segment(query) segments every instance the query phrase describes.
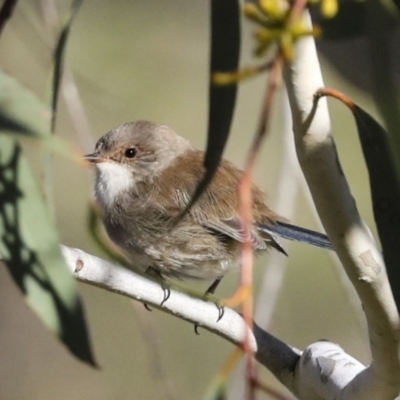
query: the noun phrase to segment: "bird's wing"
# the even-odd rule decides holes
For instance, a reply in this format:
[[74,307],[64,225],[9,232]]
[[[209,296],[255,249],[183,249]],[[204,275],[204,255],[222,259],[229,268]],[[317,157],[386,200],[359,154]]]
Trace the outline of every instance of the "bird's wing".
[[[244,242],[246,238],[241,224],[239,219],[220,220],[214,221],[209,219],[203,222],[204,226],[215,231],[218,234],[222,234],[227,236],[239,242]],[[265,231],[261,232],[253,226],[250,231],[250,239],[253,245],[256,250],[263,250],[267,249],[267,246],[271,246],[283,254],[287,255],[286,251],[282,247],[279,243],[275,235],[271,232],[267,232]]]
[[[233,239],[239,242],[244,242],[245,238],[241,223],[238,190],[238,184],[243,171],[227,161],[222,160],[218,170],[209,186],[191,209],[187,218],[192,218],[193,222],[206,228],[220,236],[222,241],[227,238]],[[177,159],[175,163],[170,166],[168,173],[161,175],[158,184],[163,187],[163,193],[169,193],[165,197],[165,207],[171,210],[175,209],[178,216],[187,207],[204,172],[204,168],[202,163],[203,157],[196,156],[197,150],[193,150],[193,155],[184,159]],[[263,193],[253,185],[252,191],[253,205],[253,224],[263,223],[268,224],[278,217],[264,204]],[[265,250],[267,246],[271,246],[285,253],[277,241],[274,233],[259,231],[254,224],[250,229],[250,238],[256,250]]]
[[224,235],[239,242],[243,242],[247,239],[250,239],[256,249],[266,249],[266,245],[263,239],[255,230],[251,229],[250,233],[250,237],[246,238],[245,234],[242,227],[239,219],[219,219],[203,218],[200,216],[196,218],[197,222],[209,229],[213,231],[217,234]]

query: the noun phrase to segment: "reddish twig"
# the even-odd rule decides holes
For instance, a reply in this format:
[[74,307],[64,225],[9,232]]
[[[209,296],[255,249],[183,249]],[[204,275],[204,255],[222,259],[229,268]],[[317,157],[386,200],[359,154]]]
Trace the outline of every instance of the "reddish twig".
[[320,98],[326,96],[335,98],[341,101],[353,112],[354,112],[356,108],[356,104],[347,96],[343,93],[335,89],[329,88],[321,88],[315,93],[314,97],[316,101]]
[[[266,134],[274,97],[281,78],[282,55],[279,51],[273,60],[267,89],[258,128],[248,155],[245,171],[239,183],[240,208],[242,227],[245,239],[242,248],[242,264],[241,285],[237,292],[225,302],[231,306],[243,302],[243,316],[248,326],[252,327],[253,323],[252,275],[253,257],[253,252],[250,232],[252,221],[252,179],[254,167],[258,153]],[[255,382],[257,382],[255,370],[255,362],[247,335],[243,343],[243,348],[247,356],[247,377],[249,384],[249,398],[253,400],[254,396]]]
[[291,9],[288,21],[289,21],[289,24],[291,24],[295,22],[297,18],[300,18],[302,13],[304,10],[307,4],[308,0],[296,0],[293,4],[292,8]]

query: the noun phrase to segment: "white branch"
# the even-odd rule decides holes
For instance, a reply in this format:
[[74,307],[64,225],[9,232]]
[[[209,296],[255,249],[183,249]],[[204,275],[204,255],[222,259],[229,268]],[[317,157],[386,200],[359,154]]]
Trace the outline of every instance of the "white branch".
[[241,316],[233,310],[226,308],[222,319],[217,322],[218,312],[214,303],[205,301],[171,289],[171,294],[168,300],[161,306],[164,295],[163,290],[159,284],[123,267],[118,266],[86,253],[81,250],[62,246],[63,255],[71,271],[78,280],[141,301],[178,317],[199,325],[241,347],[246,330],[249,335],[251,345],[259,362],[267,368],[290,390],[300,398],[309,400],[327,398],[319,395],[327,384],[336,388],[332,393],[337,393],[337,386],[346,382],[364,368],[361,364],[345,353],[338,346],[328,342],[318,342],[309,346],[304,353],[284,343],[255,325],[253,333],[247,328]]
[[[246,330],[242,317],[231,309],[226,308],[222,319],[217,323],[219,311],[214,303],[191,297],[185,294],[172,289],[168,300],[161,306],[164,296],[164,291],[160,284],[123,267],[111,263],[86,253],[81,250],[63,246],[62,251],[67,264],[78,280],[82,281],[137,300],[186,320],[197,324],[224,337],[238,346],[243,341]],[[249,329],[250,341],[253,351],[257,351],[257,345],[253,334]]]
[[[160,284],[123,267],[111,263],[86,253],[78,249],[62,246],[62,252],[68,266],[74,275],[79,281],[91,284],[122,295],[135,299],[186,320],[199,325],[225,338],[236,345],[241,346],[247,329],[253,351],[257,354],[260,343],[256,337],[246,326],[241,316],[233,310],[228,308],[224,308],[224,314],[221,320],[217,322],[219,311],[214,303],[190,296],[171,288],[170,298],[161,305],[164,297],[164,292]],[[262,340],[271,339],[257,331]],[[298,352],[292,349],[293,357],[298,358]],[[272,344],[263,343],[264,349]],[[273,338],[275,345],[280,343],[277,339]],[[289,349],[285,344],[285,352]]]
[[111,263],[86,253],[79,249],[62,246],[62,253],[70,270],[79,281],[100,287],[107,290],[135,299],[193,323],[195,323],[241,347],[247,330],[251,346],[258,360],[275,374],[285,385],[294,386],[293,378],[290,372],[294,370],[300,354],[298,350],[287,345],[255,325],[253,332],[248,328],[240,315],[231,309],[225,308],[223,317],[217,322],[219,312],[214,303],[205,301],[171,289],[170,297],[161,305],[165,293],[159,284],[128,269]]
[[220,321],[216,321],[219,313],[214,303],[205,301],[171,289],[170,297],[164,304],[160,305],[164,297],[164,293],[160,285],[132,271],[88,254],[78,249],[62,246],[63,255],[70,270],[79,281],[100,287],[113,292],[141,301],[178,317],[197,324],[214,333],[241,347],[246,331],[249,335],[251,346],[258,360],[275,374],[286,385],[293,387],[294,383],[292,373],[301,354],[298,350],[287,345],[255,325],[254,332],[247,328],[241,316],[232,309],[225,308],[224,315]]
[[[295,62],[285,68],[285,80],[291,105],[297,154],[322,222],[349,277],[363,305],[368,325],[372,358],[372,364],[360,372],[340,390],[339,395],[332,396],[331,386],[327,384],[321,398],[385,400],[392,400],[400,392],[400,366],[398,353],[399,335],[399,318],[387,278],[385,266],[381,255],[368,229],[360,217],[345,177],[341,168],[332,135],[326,99],[322,98],[314,109],[313,94],[323,85],[314,40],[308,36],[297,43]],[[326,383],[332,383],[330,376]],[[307,19],[311,27],[310,19],[307,14]]]

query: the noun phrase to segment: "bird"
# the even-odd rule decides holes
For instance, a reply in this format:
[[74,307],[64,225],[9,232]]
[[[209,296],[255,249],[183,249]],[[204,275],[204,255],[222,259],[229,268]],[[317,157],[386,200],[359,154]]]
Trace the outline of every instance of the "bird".
[[270,209],[265,203],[265,195],[254,182],[251,189],[252,202],[251,209],[252,217],[250,235],[246,238],[242,227],[239,206],[238,184],[244,172],[232,163],[223,158],[211,182],[202,195],[187,213],[183,214],[206,170],[203,164],[204,151],[197,149],[186,139],[167,126],[141,120],[123,124],[113,129],[98,140],[93,153],[86,155],[85,159],[95,166],[94,195],[101,208],[103,221],[108,235],[130,262],[134,269],[173,279],[214,280],[209,292],[213,291],[226,273],[240,268],[241,245],[248,238],[256,255],[273,248],[286,256],[286,252],[279,242],[280,238],[303,242],[327,249],[333,249],[326,235],[293,225]]

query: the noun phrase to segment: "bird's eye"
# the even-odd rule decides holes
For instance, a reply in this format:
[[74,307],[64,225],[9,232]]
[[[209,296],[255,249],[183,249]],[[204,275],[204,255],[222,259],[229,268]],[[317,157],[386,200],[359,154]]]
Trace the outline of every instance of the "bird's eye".
[[133,158],[135,157],[137,152],[135,148],[128,148],[125,152],[125,157],[129,158]]

